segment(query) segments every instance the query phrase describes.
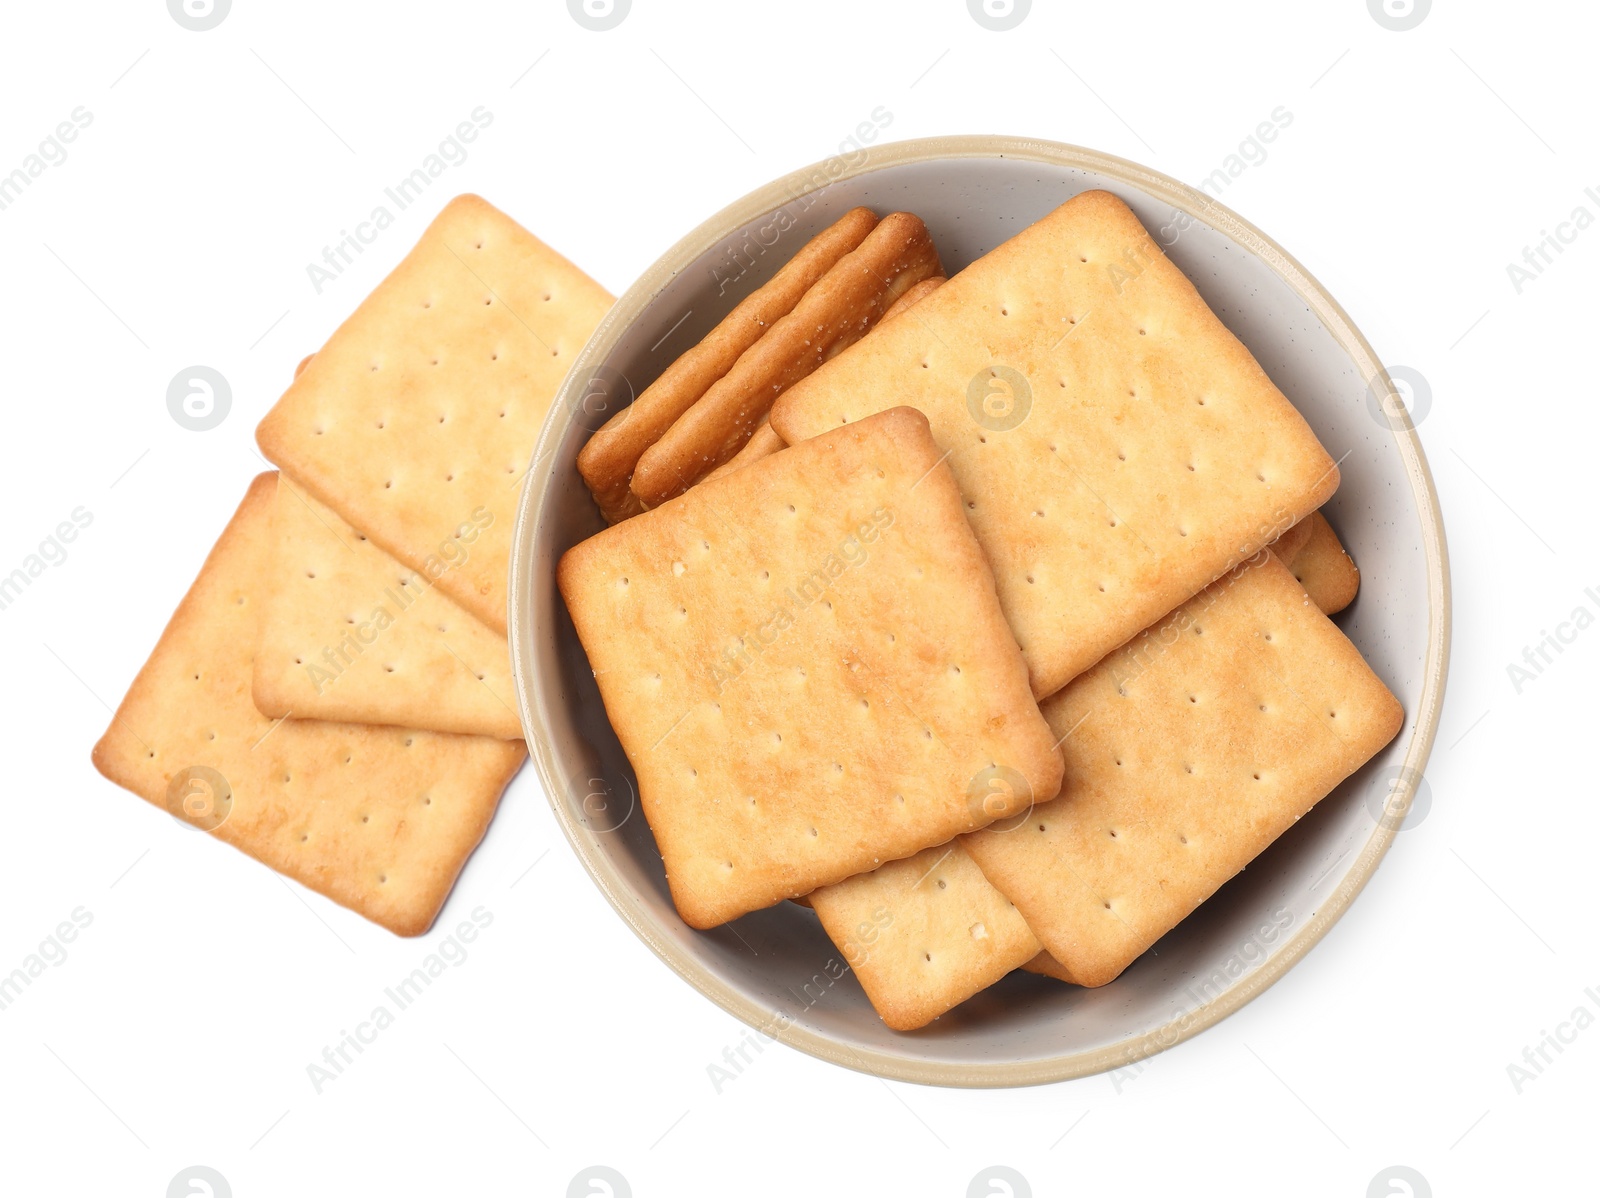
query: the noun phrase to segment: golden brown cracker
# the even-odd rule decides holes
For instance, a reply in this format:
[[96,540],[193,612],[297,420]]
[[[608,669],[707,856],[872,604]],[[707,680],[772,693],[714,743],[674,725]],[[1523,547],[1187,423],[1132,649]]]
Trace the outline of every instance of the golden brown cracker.
[[1040,951],[1036,956],[1022,964],[1021,968],[1028,972],[1050,977],[1072,984],[1076,984],[1069,971],[1047,951]]
[[1287,565],[1292,562],[1310,538],[1315,514],[1313,513],[1283,532],[1269,547],[1276,556]]
[[522,742],[313,720],[274,721],[258,713],[251,700],[251,665],[258,601],[264,579],[275,568],[268,524],[278,475],[268,472],[256,478],[93,752],[94,764],[104,776],[284,874],[400,935],[418,935],[431,925],[467,858],[484,833],[504,787],[526,756]]
[[924,1026],[1040,953],[1039,943],[1010,902],[990,884],[958,842],[950,842],[813,892],[812,903],[825,930],[845,957],[879,1015],[893,1030],[910,1031]]
[[923,280],[908,289],[885,312],[881,320],[889,321],[904,313],[929,294],[938,289],[946,280],[944,276],[938,275]]
[[1320,609],[1330,615],[1343,610],[1355,599],[1360,583],[1359,571],[1330,524],[1319,510],[1303,522],[1308,528],[1306,541],[1292,559],[1286,559],[1286,564]]
[[677,910],[690,925],[701,929],[913,854],[1057,791],[1061,758],[1028,690],[1026,672],[994,595],[992,576],[964,517],[961,498],[919,412],[898,408],[771,456],[604,531],[563,555],[557,579],[597,680],[609,718],[637,774],[642,807],[656,836]]
[[615,414],[585,443],[576,463],[608,522],[613,523],[644,510],[628,485],[641,455],[653,444],[780,319],[790,312],[805,293],[839,261],[861,243],[879,221],[870,209],[857,206],[804,245],[771,279],[744,299],[707,336],[673,362],[632,404]]
[[883,218],[852,253],[845,255],[804,295],[794,309],[778,321],[639,458],[630,486],[647,509],[684,491],[737,453],[776,399],[790,387],[865,335],[908,288],[941,270],[937,252],[921,219],[900,211]]
[[772,455],[786,447],[784,442],[764,419],[740,451],[699,481],[705,482]]
[[1036,695],[1048,695],[1319,506],[1337,488],[1338,468],[1299,415],[1122,202],[1105,192],[1084,192],[922,298],[907,318],[887,323],[786,391],[772,410],[771,425],[791,444],[895,403],[924,410],[969,504],[969,518],[994,567],[1000,598],[1029,665]]
[[262,453],[398,560],[423,573],[444,563],[435,585],[489,627],[505,634],[509,551],[520,483],[548,407],[569,366],[613,300],[576,267],[486,202],[470,194],[450,201],[409,254],[323,346],[257,428]]
[[1074,981],[1093,987],[1109,982],[1396,735],[1404,718],[1399,703],[1276,557],[1266,553],[1217,582],[1045,702],[1044,710],[1067,758],[1062,799],[1035,808],[1028,818],[963,838],[966,849]]
[[280,476],[271,523],[273,569],[262,578],[252,694],[257,707],[265,716],[340,720],[518,739],[523,735],[516,709],[507,641],[439,592],[428,577],[401,565],[331,509]]

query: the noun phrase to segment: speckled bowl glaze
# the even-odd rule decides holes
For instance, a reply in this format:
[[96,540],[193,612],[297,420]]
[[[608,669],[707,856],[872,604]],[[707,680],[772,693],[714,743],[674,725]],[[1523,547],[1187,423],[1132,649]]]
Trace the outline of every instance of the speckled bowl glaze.
[[[511,649],[527,743],[559,823],[596,884],[635,933],[690,984],[748,1025],[808,1053],[854,1069],[917,1082],[964,1086],[1023,1085],[1076,1077],[1129,1064],[1192,1036],[1255,998],[1304,956],[1355,899],[1398,831],[1435,736],[1448,659],[1449,595],[1446,547],[1436,493],[1417,437],[1375,353],[1333,298],[1282,249],[1243,219],[1187,185],[1109,155],[1060,144],[994,135],[893,143],[830,160],[770,183],[724,209],[668,250],[620,299],[579,356],[544,427],[522,498],[511,566]],[[707,933],[690,930],[672,908],[659,855],[638,805],[633,774],[607,722],[595,682],[554,582],[560,553],[603,527],[574,464],[588,435],[780,266],[804,241],[854,205],[914,211],[926,221],[952,274],[1078,192],[1103,187],[1124,199],[1306,418],[1341,466],[1343,484],[1325,511],[1364,573],[1361,594],[1337,621],[1404,704],[1407,722],[1394,742],[1113,983],[1092,991],[1017,972],[918,1033],[893,1033],[881,1023],[810,911],[786,902]]]

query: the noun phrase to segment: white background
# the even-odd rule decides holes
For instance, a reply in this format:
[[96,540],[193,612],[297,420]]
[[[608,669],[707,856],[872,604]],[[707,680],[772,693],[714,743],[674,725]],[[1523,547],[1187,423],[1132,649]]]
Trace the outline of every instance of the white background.
[[[635,1194],[963,1194],[982,1166],[1009,1164],[1040,1194],[1362,1195],[1388,1165],[1418,1169],[1436,1195],[1593,1192],[1600,1026],[1587,1029],[1518,1093],[1506,1068],[1581,1005],[1600,1015],[1595,905],[1595,629],[1517,694],[1506,667],[1600,586],[1595,516],[1597,225],[1518,294],[1505,267],[1580,204],[1600,218],[1591,6],[1443,1],[1412,31],[1384,29],[1364,3],[1037,3],[1015,31],[986,31],[959,0],[672,4],[643,0],[610,32],[583,29],[558,0],[423,3],[240,0],[211,32],[182,29],[161,0],[7,4],[0,33],[0,174],[8,173],[80,105],[94,120],[0,217],[0,316],[7,376],[0,573],[7,573],[80,504],[94,523],[0,618],[8,790],[0,853],[0,973],[9,972],[79,906],[94,922],[0,1018],[0,1191],[160,1197],[182,1166],[220,1169],[236,1195],[565,1194],[574,1174],[597,1161],[622,1171]],[[251,434],[294,368],[404,252],[450,193],[483,193],[617,293],[683,232],[747,190],[830,153],[879,105],[893,114],[886,139],[975,131],[1032,135],[1111,151],[1197,184],[1280,104],[1294,122],[1222,198],[1289,248],[1341,301],[1387,361],[1422,371],[1433,397],[1420,429],[1444,506],[1453,565],[1455,651],[1425,820],[1403,833],[1357,904],[1301,965],[1244,1011],[1130,1074],[1009,1092],[965,1092],[880,1082],[775,1046],[718,1095],[706,1067],[744,1032],[637,943],[578,867],[529,771],[516,780],[442,922],[484,905],[495,917],[470,954],[319,1096],[305,1070],[438,940],[401,941],[192,832],[95,775],[88,751],[260,462]],[[480,104],[495,115],[469,156],[319,296],[305,269]],[[214,432],[186,432],[166,412],[167,381],[199,362],[232,382],[233,412]]]

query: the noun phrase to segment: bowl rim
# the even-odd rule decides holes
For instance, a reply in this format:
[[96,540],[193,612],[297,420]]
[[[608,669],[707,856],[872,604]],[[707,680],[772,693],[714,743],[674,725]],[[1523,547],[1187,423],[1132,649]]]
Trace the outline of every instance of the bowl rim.
[[[538,471],[569,421],[581,380],[614,349],[619,339],[669,281],[736,230],[778,208],[837,182],[889,167],[953,158],[1010,158],[1089,170],[1131,186],[1210,226],[1265,263],[1305,302],[1366,378],[1391,381],[1379,357],[1337,301],[1295,258],[1259,229],[1203,192],[1147,167],[1103,152],[1054,141],[1002,135],[956,135],[880,144],[792,171],[724,207],[669,248],[618,299],[576,358],[550,408],[525,479],[513,531],[508,612],[512,669],[526,742],[556,820],[584,867],[618,915],[664,963],[706,997],[745,1024],[820,1059],[883,1078],[956,1087],[997,1087],[1031,1085],[1073,1079],[1132,1064],[1180,1043],[1236,1011],[1276,982],[1322,938],[1364,888],[1403,824],[1402,819],[1380,820],[1327,901],[1262,965],[1213,999],[1156,1027],[1109,1045],[1032,1061],[949,1063],[919,1059],[908,1035],[905,1053],[851,1047],[789,1021],[777,1027],[773,1013],[747,998],[659,933],[604,855],[592,846],[563,802],[554,748],[543,734],[547,719],[543,692],[534,685],[531,573],[543,499],[555,478],[554,470]],[[1438,497],[1416,430],[1407,416],[1390,421],[1419,516],[1427,571],[1428,635],[1422,691],[1401,769],[1401,800],[1408,810],[1437,733],[1449,662],[1451,603],[1447,545]]]

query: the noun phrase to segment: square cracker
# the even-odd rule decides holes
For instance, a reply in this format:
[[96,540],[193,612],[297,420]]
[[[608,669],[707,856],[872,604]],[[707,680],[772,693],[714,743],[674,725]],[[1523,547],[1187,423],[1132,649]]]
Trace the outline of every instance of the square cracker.
[[93,752],[94,764],[105,777],[207,831],[272,868],[402,936],[419,935],[430,926],[496,808],[501,792],[526,755],[522,742],[311,720],[276,722],[261,715],[251,701],[251,657],[262,581],[274,570],[269,524],[277,474],[258,475]]
[[754,463],[594,536],[563,555],[557,579],[594,672],[609,718],[638,776],[641,803],[662,853],[674,901],[687,924],[703,929],[939,844],[1058,790],[1061,758],[1028,690],[1026,670],[996,599],[987,563],[963,516],[960,496],[920,413],[897,408]]
[[339,720],[519,739],[523,732],[515,707],[507,641],[443,595],[427,576],[404,567],[330,509],[280,475],[271,520],[271,556],[275,567],[262,578],[252,695],[257,708],[266,716]]
[[[1318,549],[1307,549],[1317,521],[1327,524],[1319,511],[1301,521],[1281,536],[1271,547],[1273,554],[1296,574],[1296,579],[1306,585],[1304,577],[1297,571],[1297,567],[1313,570],[1330,566],[1337,567],[1337,561],[1330,561],[1326,543]],[[1308,596],[1324,614],[1331,615],[1342,608],[1354,594],[1341,588],[1319,588],[1315,591],[1307,587]],[[1037,957],[1022,966],[1025,970],[1072,982],[1072,974],[1046,951],[1041,951]],[[1349,563],[1348,556],[1334,536],[1332,547]],[[1310,567],[1305,566],[1306,558],[1311,560]],[[1353,561],[1348,570],[1354,572]],[[1327,535],[1332,536],[1331,526]]]
[[449,202],[408,255],[321,348],[256,429],[262,453],[402,563],[419,572],[447,564],[435,585],[489,627],[505,634],[509,551],[520,482],[554,394],[576,355],[613,301],[606,292],[574,266],[482,199],[467,194]]
[[677,358],[634,402],[610,418],[588,441],[578,455],[577,465],[606,519],[612,524],[645,510],[629,486],[640,457],[779,320],[786,316],[817,281],[867,237],[879,220],[869,208],[856,207],[810,240],[768,281],[745,298],[702,340]]
[[1283,532],[1269,547],[1278,558],[1287,565],[1291,563],[1310,538],[1316,514],[1313,513]]
[[1274,555],[1266,552],[1219,581],[1045,702],[1044,712],[1062,742],[1067,764],[1062,799],[1040,807],[1009,831],[986,830],[964,838],[966,848],[991,882],[1008,897],[1072,980],[1091,987],[1107,983],[1246,865],[1330,791],[1395,737],[1404,717],[1399,703]]
[[1036,696],[1052,693],[1320,505],[1338,486],[1337,467],[1301,417],[1120,200],[1102,191],[1076,196],[927,295],[903,318],[886,323],[779,397],[770,423],[790,444],[894,403],[924,410],[969,504],[969,518],[994,568],[1001,601],[1028,663]]
[[844,955],[878,1013],[889,1027],[903,1032],[918,1029],[1038,955],[1040,944],[1011,903],[986,878],[957,841],[879,867],[874,871],[813,892],[810,899],[825,930]]
[[1023,964],[1021,968],[1028,972],[1050,977],[1072,984],[1074,980],[1068,971],[1047,951],[1041,950],[1036,956]]
[[942,272],[938,254],[924,223],[911,213],[895,212],[882,219],[856,249],[843,257],[715,383],[639,458],[630,486],[645,507],[654,507],[685,490],[736,454],[780,394],[868,333],[888,309],[915,284]]
[[1319,608],[1330,615],[1343,610],[1355,599],[1360,583],[1360,572],[1329,523],[1319,510],[1300,523],[1306,530],[1304,542],[1292,556],[1282,559]]

